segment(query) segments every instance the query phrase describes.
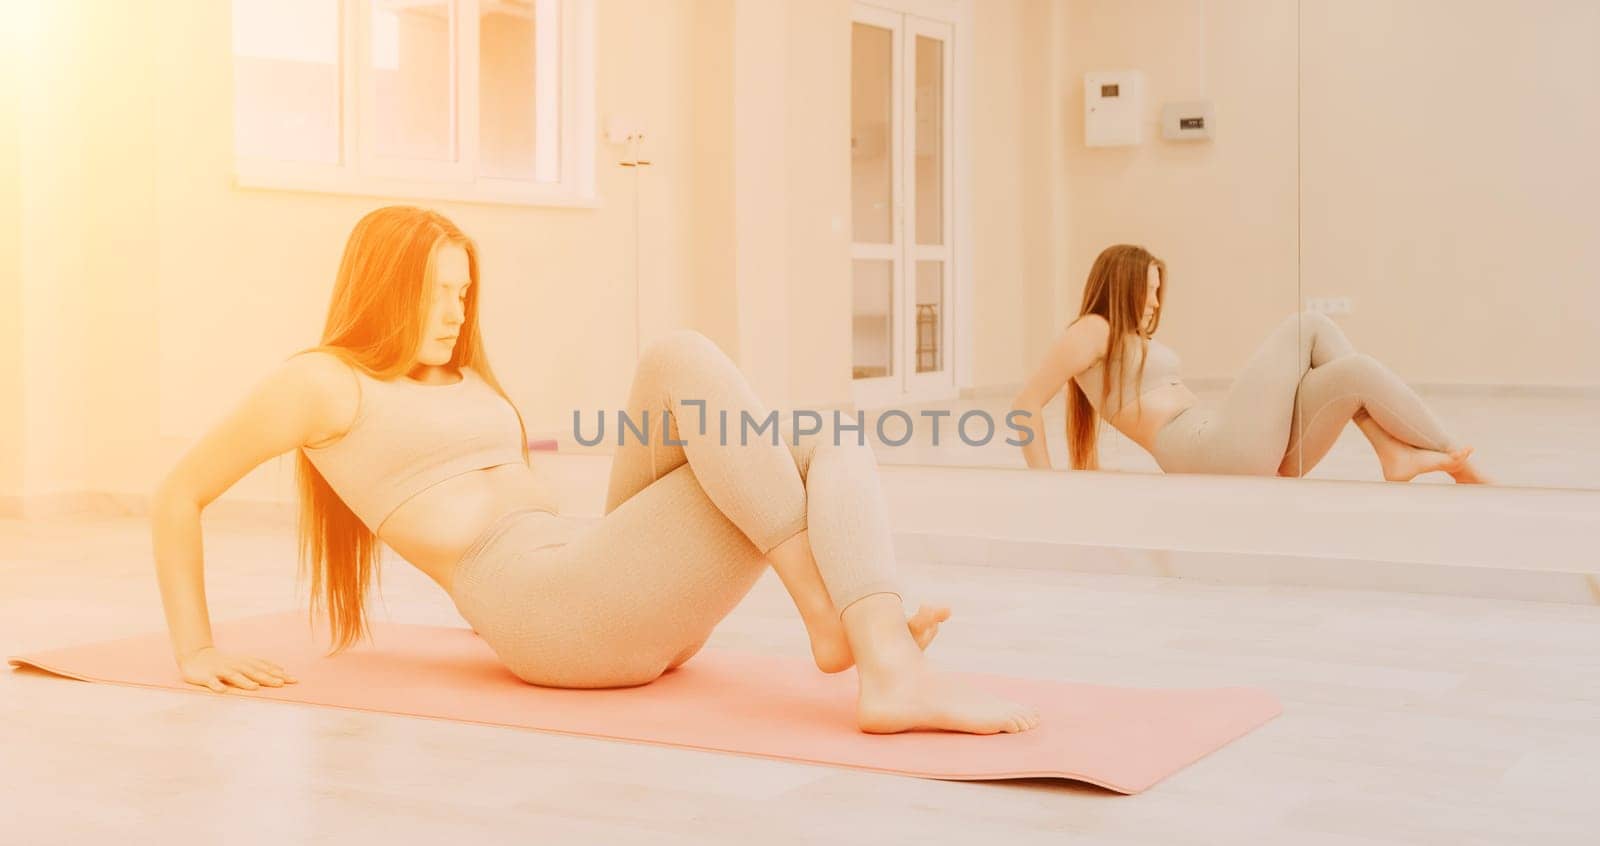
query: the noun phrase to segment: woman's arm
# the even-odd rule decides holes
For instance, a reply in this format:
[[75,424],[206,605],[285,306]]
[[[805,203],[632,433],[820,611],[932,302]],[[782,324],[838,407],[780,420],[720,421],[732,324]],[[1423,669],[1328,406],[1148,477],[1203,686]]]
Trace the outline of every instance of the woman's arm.
[[152,531],[157,574],[175,659],[181,664],[213,645],[204,589],[201,513],[203,509],[255,467],[292,449],[336,433],[327,431],[328,411],[340,405],[339,388],[352,391],[345,365],[331,355],[321,353],[291,357],[255,386],[244,400],[187,452],[161,482],[152,498]]
[[1068,381],[1091,367],[1102,357],[1110,328],[1103,318],[1092,314],[1081,317],[1066,328],[1052,344],[1042,363],[1011,403],[1011,410],[1025,412],[1028,416],[1021,419],[1032,429],[1033,438],[1021,447],[1026,464],[1030,469],[1049,469],[1051,465],[1043,422],[1043,407],[1062,391]]

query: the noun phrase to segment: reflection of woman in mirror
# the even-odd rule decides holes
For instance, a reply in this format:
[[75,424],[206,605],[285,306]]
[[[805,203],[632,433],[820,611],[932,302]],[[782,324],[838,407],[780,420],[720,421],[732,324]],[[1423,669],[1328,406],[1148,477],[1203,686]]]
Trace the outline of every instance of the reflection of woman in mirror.
[[[1353,420],[1375,449],[1385,480],[1407,481],[1422,473],[1441,470],[1463,484],[1485,481],[1467,459],[1472,450],[1451,438],[1414,391],[1375,358],[1355,351],[1340,329],[1323,314],[1293,314],[1270,333],[1226,394],[1217,402],[1201,403],[1179,378],[1179,357],[1154,338],[1166,292],[1166,265],[1140,246],[1116,245],[1101,252],[1089,273],[1079,317],[1062,333],[1011,407],[1040,419],[1042,406],[1065,386],[1067,393],[1067,435],[1072,468],[1098,468],[1096,413],[1151,454],[1165,472],[1303,476],[1325,456],[1347,423]],[[1044,431],[1034,426],[1035,437],[1022,450],[1030,468],[1050,467]]]
[[312,610],[325,603],[337,652],[366,633],[364,601],[384,543],[439,584],[511,673],[534,685],[581,688],[642,685],[689,660],[771,564],[795,600],[821,671],[858,670],[857,728],[878,734],[924,727],[983,734],[1029,730],[1039,721],[1036,709],[992,696],[932,667],[922,651],[949,610],[926,607],[909,621],[903,613],[875,457],[868,447],[822,441],[734,442],[710,434],[699,414],[767,417],[737,366],[705,335],[682,329],[650,344],[637,362],[626,410],[636,436],[622,440],[613,459],[603,520],[584,526],[559,513],[553,484],[529,465],[523,420],[491,371],[479,322],[479,262],[476,246],[452,222],[426,209],[390,206],[362,217],[347,241],[320,345],[288,357],[174,467],[155,497],[153,527],[159,579],[177,663],[186,681],[220,690],[294,683],[280,665],[213,647],[203,588],[200,515],[203,508],[261,462],[293,450],[298,454],[301,564],[311,570]]

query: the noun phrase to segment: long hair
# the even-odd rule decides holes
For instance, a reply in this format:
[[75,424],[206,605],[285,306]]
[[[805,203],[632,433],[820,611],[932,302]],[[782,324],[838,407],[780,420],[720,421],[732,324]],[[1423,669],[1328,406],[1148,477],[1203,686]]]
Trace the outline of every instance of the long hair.
[[[423,339],[425,315],[434,288],[433,257],[445,245],[459,245],[467,254],[470,278],[464,319],[449,365],[470,367],[515,410],[522,433],[523,463],[529,459],[525,423],[492,371],[482,341],[479,320],[479,262],[476,244],[453,223],[438,212],[410,206],[390,206],[371,211],[357,222],[346,243],[319,345],[302,351],[326,351],[379,380],[390,380],[408,373]],[[299,577],[311,572],[311,617],[324,607],[337,654],[370,634],[364,609],[368,588],[379,580],[379,539],[345,504],[303,452],[297,449],[296,475],[299,498]]]
[[[1100,404],[1103,409],[1114,381],[1117,386],[1119,407],[1123,400],[1123,369],[1127,364],[1125,339],[1131,334],[1139,338],[1138,380],[1142,380],[1148,346],[1147,339],[1158,327],[1165,300],[1167,274],[1165,263],[1140,246],[1114,245],[1102,251],[1092,266],[1086,282],[1078,319],[1095,313],[1107,321],[1109,330],[1104,359]],[[1075,469],[1098,469],[1098,424],[1093,407],[1077,379],[1068,382],[1066,428],[1071,466]],[[1151,264],[1157,268],[1159,278],[1156,310],[1147,326],[1140,326],[1148,296],[1148,274]]]

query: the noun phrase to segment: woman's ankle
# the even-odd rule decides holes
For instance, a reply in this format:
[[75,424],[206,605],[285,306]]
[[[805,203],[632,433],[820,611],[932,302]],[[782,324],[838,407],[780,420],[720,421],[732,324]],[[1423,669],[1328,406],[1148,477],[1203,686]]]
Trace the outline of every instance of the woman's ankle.
[[923,653],[908,629],[901,598],[896,593],[872,593],[845,608],[840,618],[847,640],[858,667],[865,673],[894,670],[923,660]]

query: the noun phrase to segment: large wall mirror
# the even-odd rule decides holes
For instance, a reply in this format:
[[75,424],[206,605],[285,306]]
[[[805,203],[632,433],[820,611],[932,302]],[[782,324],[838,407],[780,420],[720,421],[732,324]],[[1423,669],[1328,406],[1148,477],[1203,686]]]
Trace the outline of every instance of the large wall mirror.
[[[1305,302],[1330,305],[1354,344],[1413,385],[1453,444],[1470,446],[1487,476],[1506,485],[1600,488],[1600,374],[1600,208],[1594,201],[1600,190],[1600,56],[1592,47],[1600,25],[1600,4],[1562,1],[1450,0],[1301,0],[1301,286]],[[1371,478],[1373,450],[1355,427],[1348,427],[1310,476],[1334,479]]]
[[[1600,5],[1568,2],[1337,0],[1121,3],[1116,0],[1062,0],[1033,44],[1048,82],[1017,92],[982,70],[987,45],[979,34],[967,111],[917,86],[963,85],[962,67],[933,77],[909,62],[854,63],[856,92],[891,90],[896,83],[871,77],[903,67],[905,95],[884,99],[889,130],[852,126],[857,201],[908,227],[893,200],[928,203],[882,173],[920,190],[917,135],[922,104],[939,103],[951,125],[957,178],[944,180],[951,278],[971,281],[938,291],[941,322],[918,339],[916,286],[876,280],[884,291],[904,290],[905,318],[884,307],[856,325],[899,326],[909,364],[923,339],[952,365],[953,389],[895,379],[889,353],[856,395],[881,462],[1160,474],[1199,473],[1435,484],[1470,482],[1549,487],[1600,487],[1600,455],[1589,442],[1600,420],[1600,255],[1600,162],[1599,57],[1584,41],[1600,28]],[[985,102],[1031,96],[1043,117],[1018,124],[1028,138],[1009,144],[986,120]],[[1006,418],[1032,401],[1046,451],[1024,449]],[[1020,155],[1028,181],[1013,191],[985,175],[1009,172],[994,159]],[[914,420],[872,426],[892,408]],[[969,197],[949,196],[970,166]],[[996,225],[1014,207],[1022,230]],[[895,138],[904,139],[904,163],[894,164]]]

